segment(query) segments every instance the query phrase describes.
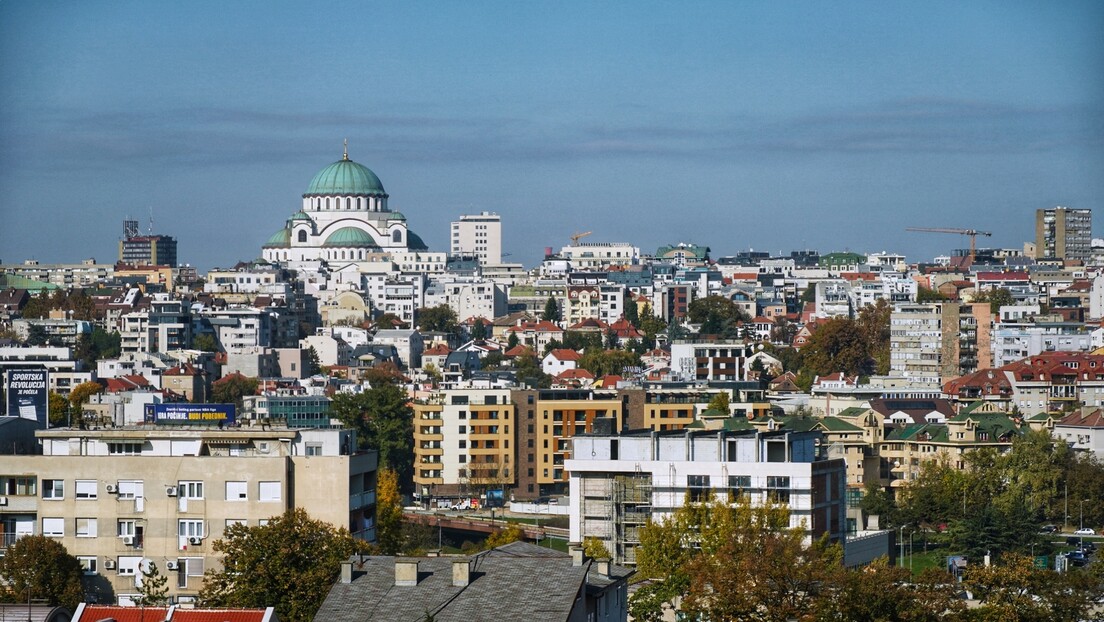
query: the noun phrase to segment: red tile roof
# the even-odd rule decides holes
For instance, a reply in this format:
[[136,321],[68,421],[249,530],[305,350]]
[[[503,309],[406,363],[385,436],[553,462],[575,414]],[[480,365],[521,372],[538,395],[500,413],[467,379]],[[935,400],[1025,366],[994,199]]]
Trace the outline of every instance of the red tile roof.
[[118,622],[148,622],[165,620],[170,609],[161,607],[147,607],[143,608],[132,606],[128,607],[85,604],[78,617],[74,617],[72,622],[95,622],[103,620],[112,619]]
[[171,619],[172,622],[264,622],[268,612],[264,609],[176,609]]
[[81,604],[72,622],[97,622],[110,619],[119,622],[158,622],[162,621],[179,622],[267,622],[276,618],[272,608],[262,609],[189,609],[178,608],[97,605],[91,604]]
[[581,357],[577,351],[569,349],[552,349],[549,354],[554,358],[561,361],[578,361]]

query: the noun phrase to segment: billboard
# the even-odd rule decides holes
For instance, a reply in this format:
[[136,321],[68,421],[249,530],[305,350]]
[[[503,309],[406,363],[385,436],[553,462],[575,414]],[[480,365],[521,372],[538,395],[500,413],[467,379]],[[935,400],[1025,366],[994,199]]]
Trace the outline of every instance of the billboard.
[[192,424],[217,425],[234,424],[236,415],[234,404],[216,404],[165,403],[161,404],[147,404],[145,408],[144,419],[146,423],[167,424]]
[[48,371],[43,367],[13,368],[7,370],[5,388],[7,403],[7,415],[29,419],[36,420],[44,427],[48,426]]

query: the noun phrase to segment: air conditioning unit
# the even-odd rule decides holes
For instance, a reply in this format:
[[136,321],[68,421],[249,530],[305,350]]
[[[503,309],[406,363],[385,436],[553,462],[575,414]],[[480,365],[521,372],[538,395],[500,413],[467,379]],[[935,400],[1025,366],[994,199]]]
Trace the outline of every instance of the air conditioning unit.
[[8,497],[6,496],[0,496],[0,506],[7,506],[8,504]]
[[166,488],[166,492],[167,496],[172,497],[176,497],[177,495],[177,487],[173,486],[171,486]]
[[188,542],[192,545],[198,545],[202,544],[203,538],[201,537],[190,537]]
[[135,542],[135,537],[131,535],[126,535],[128,536],[122,536],[122,540],[123,544],[128,545],[133,545]]
[[106,484],[106,492],[112,494],[117,493],[118,489],[117,485],[112,484],[108,484],[107,486]]
[[257,442],[257,448],[260,453],[269,453],[270,450],[268,442]]
[[104,561],[104,568],[108,570],[114,570],[116,567],[116,561],[114,560],[108,559]]
[[166,561],[166,569],[171,571],[175,571],[179,570],[180,566],[178,561],[172,560]]

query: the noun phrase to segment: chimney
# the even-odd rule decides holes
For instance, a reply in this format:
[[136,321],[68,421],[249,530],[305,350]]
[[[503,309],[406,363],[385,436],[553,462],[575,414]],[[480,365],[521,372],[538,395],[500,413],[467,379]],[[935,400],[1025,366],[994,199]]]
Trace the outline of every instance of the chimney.
[[471,570],[470,560],[465,559],[461,560],[454,560],[452,563],[452,585],[455,587],[467,587],[470,582],[470,568]]
[[585,558],[583,547],[577,544],[570,544],[568,548],[572,561],[572,565],[577,567],[583,565]]
[[352,579],[352,561],[341,561],[340,583],[345,584],[351,583]]
[[418,581],[418,561],[414,559],[400,559],[396,558],[395,565],[395,586],[400,587],[412,587],[417,585]]
[[596,570],[598,575],[604,578],[610,578],[610,558],[603,558],[596,561]]

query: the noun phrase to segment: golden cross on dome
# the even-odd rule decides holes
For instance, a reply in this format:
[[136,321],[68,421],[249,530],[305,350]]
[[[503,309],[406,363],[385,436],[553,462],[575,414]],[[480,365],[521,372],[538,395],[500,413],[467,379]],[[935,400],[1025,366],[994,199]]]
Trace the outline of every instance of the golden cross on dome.
[[344,141],[344,149],[343,160],[348,160],[348,153],[347,148],[348,142],[347,137]]

